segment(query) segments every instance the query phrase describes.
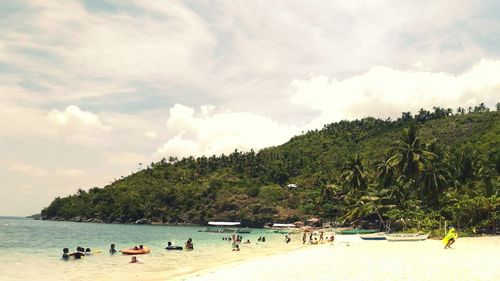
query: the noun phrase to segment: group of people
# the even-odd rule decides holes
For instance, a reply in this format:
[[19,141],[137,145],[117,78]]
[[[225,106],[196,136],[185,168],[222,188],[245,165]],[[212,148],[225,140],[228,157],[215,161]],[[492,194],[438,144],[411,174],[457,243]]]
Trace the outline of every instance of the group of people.
[[303,244],[309,243],[310,244],[318,244],[324,241],[329,242],[333,242],[335,238],[333,234],[330,237],[326,236],[325,238],[323,230],[322,232],[321,230],[319,233],[319,239],[318,237],[314,237],[314,233],[312,232],[309,233],[309,241],[308,239],[307,232],[304,232],[302,238]]
[[73,253],[69,253],[69,249],[67,248],[63,248],[63,252],[62,257],[63,260],[69,260],[70,258],[79,259],[80,259],[85,256],[91,255],[92,253],[91,249],[89,248],[84,249],[83,247],[78,246],[74,252]]
[[[64,260],[69,260],[70,258],[77,259],[81,259],[82,257],[92,255],[92,250],[89,248],[85,248],[78,246],[74,252],[70,253],[68,248],[63,248],[63,253],[61,259]],[[193,242],[191,238],[186,241],[185,246],[185,250],[193,250],[194,248]],[[108,252],[112,255],[118,253],[115,244],[111,244]],[[132,256],[130,263],[143,263],[140,259],[135,256]],[[173,246],[171,242],[168,242],[168,246],[165,249],[169,250],[172,247],[176,249],[182,249],[182,247],[177,247]],[[144,245],[138,245],[140,246],[135,246],[130,249],[136,250],[140,250],[144,249]]]

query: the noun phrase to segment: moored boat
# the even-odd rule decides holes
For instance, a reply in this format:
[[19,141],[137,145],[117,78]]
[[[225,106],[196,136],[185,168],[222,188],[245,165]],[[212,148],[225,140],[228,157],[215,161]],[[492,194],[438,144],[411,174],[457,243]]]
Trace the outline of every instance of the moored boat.
[[339,235],[340,234],[345,235],[364,234],[371,234],[379,232],[379,230],[373,229],[349,229],[351,230],[346,230],[340,231]]
[[209,222],[208,224],[209,226],[205,228],[198,230],[198,232],[219,233],[251,233],[250,229],[246,228],[241,228],[237,227],[242,223],[238,222],[217,222],[213,221],[215,222]]
[[298,233],[300,232],[300,228],[298,228],[293,224],[274,223],[270,229],[269,232],[272,233],[287,234]]

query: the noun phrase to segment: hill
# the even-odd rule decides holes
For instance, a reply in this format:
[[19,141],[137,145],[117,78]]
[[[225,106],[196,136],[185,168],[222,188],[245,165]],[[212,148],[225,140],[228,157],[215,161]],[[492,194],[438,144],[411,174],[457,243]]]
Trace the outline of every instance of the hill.
[[401,218],[418,223],[418,227],[434,227],[439,219],[445,218],[465,227],[490,227],[499,220],[500,128],[500,111],[491,111],[482,104],[466,112],[460,107],[454,115],[451,109],[435,107],[432,112],[422,109],[415,115],[405,111],[397,121],[371,118],[327,124],[323,128],[294,137],[283,145],[247,152],[235,151],[228,155],[163,159],[134,174],[122,178],[103,188],[80,189],[72,196],[56,199],[41,212],[44,219],[86,220],[127,223],[139,220],[175,224],[203,224],[210,220],[224,220],[239,221],[250,226],[261,226],[267,222],[303,220],[311,216],[345,222],[353,221],[371,214],[376,214],[382,227],[392,221],[392,227],[409,228],[415,226],[410,223],[400,224]]

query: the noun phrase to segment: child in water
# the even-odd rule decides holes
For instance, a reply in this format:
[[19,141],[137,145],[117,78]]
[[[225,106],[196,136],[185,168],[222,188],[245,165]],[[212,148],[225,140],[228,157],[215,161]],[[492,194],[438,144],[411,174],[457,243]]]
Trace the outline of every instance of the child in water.
[[193,250],[194,248],[192,241],[192,240],[193,239],[189,238],[186,243],[185,245],[185,249],[188,250]]
[[138,259],[136,256],[132,256],[131,259],[132,260],[128,263],[143,263],[142,260]]
[[64,248],[63,251],[62,260],[68,260],[69,258],[69,250],[68,248]]
[[115,244],[111,244],[110,246],[109,253],[111,254],[115,254],[117,252],[115,248]]

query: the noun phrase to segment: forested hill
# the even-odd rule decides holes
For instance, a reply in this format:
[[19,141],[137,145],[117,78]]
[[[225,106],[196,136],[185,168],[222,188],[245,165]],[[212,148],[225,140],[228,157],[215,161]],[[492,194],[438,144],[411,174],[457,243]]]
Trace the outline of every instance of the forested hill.
[[122,178],[103,188],[93,188],[88,191],[78,190],[75,195],[56,199],[41,212],[44,219],[70,219],[128,223],[144,218],[157,223],[187,223],[202,224],[210,220],[240,221],[248,226],[261,226],[269,221],[290,222],[316,216],[327,220],[350,221],[375,213],[382,221],[398,218],[417,219],[420,227],[432,227],[440,217],[449,219],[464,227],[486,227],[499,220],[500,126],[500,114],[497,108],[491,111],[482,104],[467,111],[459,107],[456,114],[450,109],[436,107],[431,111],[421,110],[413,116],[410,112],[402,113],[402,117],[394,121],[371,118],[327,124],[323,129],[311,131],[295,137],[283,145],[250,152],[235,151],[228,155],[179,159],[171,157],[149,165],[140,171]]

